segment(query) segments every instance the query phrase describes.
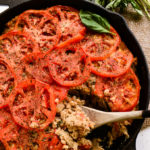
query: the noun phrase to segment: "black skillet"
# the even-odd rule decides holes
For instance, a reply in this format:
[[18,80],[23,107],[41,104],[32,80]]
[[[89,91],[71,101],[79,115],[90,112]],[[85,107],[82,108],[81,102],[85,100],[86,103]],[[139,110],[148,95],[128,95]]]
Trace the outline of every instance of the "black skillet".
[[[150,94],[150,89],[149,72],[147,63],[143,52],[138,42],[128,27],[125,21],[121,16],[116,13],[111,12],[103,8],[85,0],[0,0],[0,4],[5,4],[9,5],[10,9],[7,10],[1,14],[0,15],[0,33],[2,33],[6,23],[10,20],[24,11],[28,9],[40,9],[49,7],[58,4],[71,6],[78,9],[83,9],[95,12],[106,18],[107,18],[110,23],[118,32],[123,40],[134,55],[134,56],[138,58],[137,73],[138,76],[140,81],[141,87],[141,92],[139,105],[139,109],[143,110],[148,108]],[[135,139],[137,135],[140,130],[144,120],[135,120],[132,125],[129,129],[130,138],[129,139],[125,141],[121,139],[118,139],[115,143],[111,149],[112,150],[135,150]],[[95,133],[98,135],[99,133],[100,132]]]

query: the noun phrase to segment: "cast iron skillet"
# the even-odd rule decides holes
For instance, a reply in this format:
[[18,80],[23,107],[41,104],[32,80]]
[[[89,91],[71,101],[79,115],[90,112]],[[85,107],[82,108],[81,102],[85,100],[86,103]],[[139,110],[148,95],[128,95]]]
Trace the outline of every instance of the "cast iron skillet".
[[[110,23],[118,32],[122,39],[123,40],[134,55],[134,56],[138,58],[137,73],[138,76],[140,81],[141,87],[141,92],[139,105],[139,109],[143,110],[147,109],[149,101],[150,86],[149,77],[149,73],[148,68],[144,54],[139,44],[134,36],[128,27],[125,21],[121,16],[116,13],[111,12],[99,6],[85,0],[0,0],[0,4],[6,4],[10,6],[10,9],[7,10],[1,14],[0,15],[0,33],[2,33],[6,23],[10,20],[24,11],[28,9],[40,9],[49,7],[58,4],[71,6],[78,9],[83,9],[95,12],[106,18],[107,18]],[[118,150],[135,150],[135,139],[139,131],[140,130],[144,120],[137,120],[135,121],[134,121],[132,126],[129,129],[130,138],[126,141],[119,139],[117,140],[111,149]],[[99,135],[98,131],[96,134]]]

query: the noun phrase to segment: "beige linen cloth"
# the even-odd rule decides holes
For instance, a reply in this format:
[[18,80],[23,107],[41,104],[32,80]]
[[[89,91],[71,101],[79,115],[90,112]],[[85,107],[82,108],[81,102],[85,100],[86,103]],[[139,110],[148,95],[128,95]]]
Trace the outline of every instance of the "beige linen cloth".
[[[143,50],[146,57],[148,64],[149,70],[150,72],[150,20],[148,20],[146,16],[142,17],[138,16],[135,12],[134,14],[131,8],[128,8],[128,11],[122,15],[125,17],[125,18],[129,27],[132,31],[142,47]],[[146,119],[143,125],[143,128],[147,128],[145,127],[150,126],[150,119]],[[150,110],[150,106],[149,104],[149,108]]]

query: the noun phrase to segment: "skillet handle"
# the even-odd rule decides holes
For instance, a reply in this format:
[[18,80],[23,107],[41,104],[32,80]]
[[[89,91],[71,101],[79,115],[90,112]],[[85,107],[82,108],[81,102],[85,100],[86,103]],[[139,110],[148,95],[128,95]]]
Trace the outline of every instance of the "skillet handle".
[[9,7],[10,8],[11,8],[18,5],[19,4],[20,4],[24,2],[25,2],[30,0],[0,0],[0,5],[8,5]]
[[145,118],[150,118],[150,110],[144,110],[142,113],[142,117]]

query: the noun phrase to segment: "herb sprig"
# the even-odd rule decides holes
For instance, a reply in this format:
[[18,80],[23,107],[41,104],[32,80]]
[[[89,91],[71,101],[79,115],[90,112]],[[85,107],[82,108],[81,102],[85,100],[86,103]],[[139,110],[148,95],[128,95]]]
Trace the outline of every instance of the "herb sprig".
[[148,0],[95,0],[95,4],[96,3],[103,6],[104,7],[113,11],[115,11],[119,9],[120,11],[124,11],[127,7],[130,3],[134,9],[138,14],[143,15],[143,13],[144,11],[149,19],[150,19],[150,11],[149,13],[150,7],[150,1]]

